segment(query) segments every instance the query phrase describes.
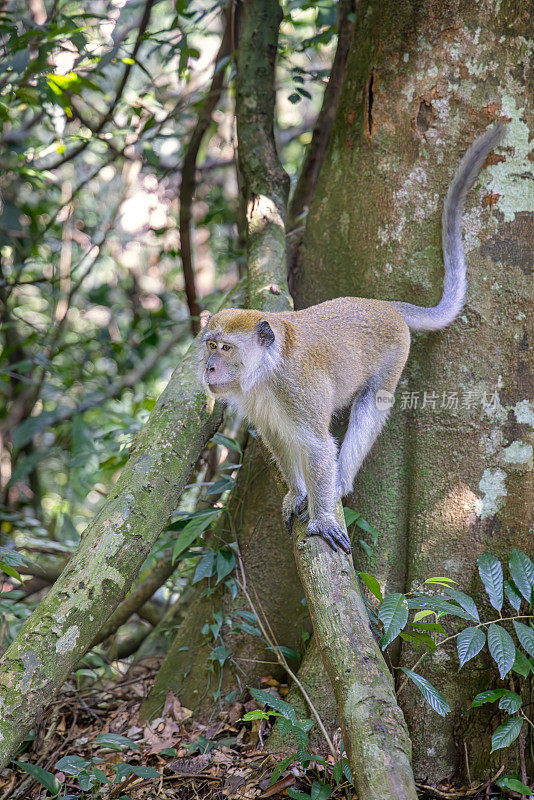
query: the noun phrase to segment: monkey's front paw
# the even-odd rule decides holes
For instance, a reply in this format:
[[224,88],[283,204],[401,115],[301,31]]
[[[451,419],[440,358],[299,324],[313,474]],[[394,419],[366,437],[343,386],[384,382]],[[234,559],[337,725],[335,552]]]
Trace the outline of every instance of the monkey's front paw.
[[351,544],[347,534],[335,520],[312,520],[309,524],[306,531],[306,536],[319,536],[323,538],[336,553],[338,546],[347,554],[351,554]]
[[305,524],[309,520],[307,496],[290,491],[284,497],[282,508],[282,513],[285,524],[289,534],[291,536],[295,516],[301,522]]

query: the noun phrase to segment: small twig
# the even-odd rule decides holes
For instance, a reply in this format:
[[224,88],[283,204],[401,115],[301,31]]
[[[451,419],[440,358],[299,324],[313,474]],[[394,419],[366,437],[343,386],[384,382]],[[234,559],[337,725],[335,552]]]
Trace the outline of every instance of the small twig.
[[[237,580],[238,585],[246,599],[251,609],[255,616],[263,636],[275,653],[278,661],[298,687],[307,703],[312,714],[315,718],[318,725],[327,743],[328,747],[334,758],[337,758],[337,752],[328,734],[320,716],[306,690],[302,683],[294,672],[290,668],[286,659],[275,640],[273,632],[266,615],[263,612],[263,621],[254,605],[247,589],[247,584],[243,561],[238,547],[237,550],[238,560],[241,576],[241,582]],[[267,631],[266,626],[270,629],[270,633]]]

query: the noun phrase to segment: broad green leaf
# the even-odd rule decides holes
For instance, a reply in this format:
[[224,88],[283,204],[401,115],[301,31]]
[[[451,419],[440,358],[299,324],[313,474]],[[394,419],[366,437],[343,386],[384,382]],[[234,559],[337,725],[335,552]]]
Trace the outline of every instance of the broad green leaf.
[[383,601],[383,598],[380,586],[376,578],[369,574],[364,572],[359,572],[358,574],[359,578],[363,581],[371,593],[381,602]]
[[484,632],[479,628],[471,627],[467,627],[458,635],[457,642],[458,653],[460,664],[460,668],[471,659],[476,656],[485,645],[486,639]]
[[327,784],[317,781],[313,781],[311,788],[311,800],[327,800],[330,796],[332,792],[332,787]]
[[285,718],[292,723],[292,725],[297,726],[298,722],[294,708],[287,702],[265,691],[249,687],[249,689],[256,702],[270,706],[280,713]]
[[508,720],[497,728],[492,737],[492,746],[491,753],[499,749],[507,747],[517,739],[523,725],[523,719],[520,717],[515,717]]
[[114,765],[116,776],[113,783],[119,783],[122,779],[124,777],[128,775],[133,774],[141,778],[161,778],[161,773],[157,770],[150,767],[121,763]]
[[23,580],[19,573],[12,567],[8,565],[2,561],[0,561],[0,572],[3,572],[9,576],[14,578],[23,584]]
[[86,769],[92,763],[89,761],[79,756],[73,755],[67,755],[59,760],[55,765],[55,769],[59,770],[68,774],[76,776],[82,771]]
[[503,603],[503,572],[501,563],[496,557],[488,553],[484,553],[478,557],[477,562],[480,576],[489,597],[490,602],[494,608],[500,611]]
[[458,582],[450,578],[442,577],[430,577],[423,582],[426,584],[434,584],[443,585],[447,587],[451,584],[455,584]]
[[515,585],[512,581],[506,580],[504,583],[504,592],[508,600],[514,609],[514,610],[519,611],[521,605],[522,599],[521,595]]
[[210,550],[201,558],[198,564],[193,577],[192,584],[196,583],[212,575],[215,561],[215,553]]
[[413,682],[421,692],[431,707],[439,714],[443,716],[450,712],[450,707],[444,697],[423,677],[409,669],[401,667],[401,669]]
[[496,781],[496,785],[504,789],[508,789],[522,795],[529,797],[533,795],[532,790],[518,779],[511,775],[504,775]]
[[343,511],[345,520],[345,523],[347,528],[357,520],[361,515],[353,510],[347,507],[343,507]]
[[515,620],[513,622],[519,642],[525,650],[530,656],[534,657],[534,630],[528,626]]
[[437,612],[441,615],[453,615],[472,622],[473,620],[471,614],[453,603],[437,597],[422,594],[408,597],[407,601],[409,609],[430,609]]
[[517,693],[507,690],[500,699],[499,702],[499,709],[504,710],[509,714],[513,714],[517,712],[522,705],[522,698]]
[[494,702],[504,696],[507,690],[503,689],[489,689],[477,694],[473,701],[470,708],[479,707],[487,703]]
[[522,676],[523,677],[527,677],[531,671],[534,673],[534,666],[533,662],[524,655],[517,647],[515,653],[515,658],[514,663],[512,667],[512,671]]
[[[427,609],[429,610],[425,610],[417,611],[414,616],[412,624],[417,623],[422,619],[426,618],[426,617],[434,615],[435,612],[431,611],[433,610]],[[430,623],[428,624],[432,624],[434,623]]]
[[429,652],[432,652],[436,650],[436,644],[429,634],[421,632],[408,632],[404,631],[400,633],[400,637],[405,641],[413,643],[416,648],[425,650]]
[[423,623],[415,621],[416,614],[414,618],[414,622],[411,623],[412,627],[423,630],[423,631],[434,632],[444,634],[445,631],[442,625],[438,623]]
[[513,549],[510,559],[509,564],[510,573],[516,586],[529,604],[532,602],[532,591],[534,587],[534,564],[530,558],[524,553],[517,549]]
[[260,709],[255,709],[244,714],[241,720],[246,721],[252,721],[260,719],[268,720],[272,716],[279,716],[278,712],[270,711],[271,712],[266,712]]
[[498,667],[501,679],[503,679],[512,667],[515,657],[515,645],[512,638],[504,628],[497,624],[493,623],[489,625],[487,633],[489,650]]
[[377,544],[380,534],[378,530],[374,528],[371,524],[360,515],[355,521],[358,527],[371,535],[373,544]]
[[14,763],[21,769],[30,775],[39,783],[43,786],[55,797],[58,795],[61,790],[61,784],[53,774],[39,766],[25,762],[15,760]]
[[125,748],[139,750],[139,745],[135,742],[127,737],[118,734],[108,733],[98,734],[95,740],[95,743],[108,747],[111,749],[119,751]]
[[217,552],[216,566],[217,574],[217,582],[219,582],[225,578],[235,567],[235,554],[228,548],[222,547]]
[[479,614],[474,601],[472,598],[463,592],[452,588],[447,588],[446,591],[447,595],[457,602],[467,613],[471,615],[472,619],[478,622],[480,621]]
[[216,519],[220,512],[220,509],[212,509],[211,512],[195,517],[188,522],[178,536],[175,544],[173,550],[172,558],[174,562],[179,555],[191,545],[202,532],[206,530],[214,519]]
[[384,628],[384,633],[380,642],[381,648],[384,649],[394,640],[405,626],[408,620],[408,608],[405,595],[397,592],[387,596],[380,606],[378,613],[378,617],[383,624]]
[[238,441],[234,439],[217,432],[214,435],[211,440],[212,441],[227,448],[229,450],[233,450],[241,454],[242,454],[242,449]]
[[277,764],[269,780],[269,786],[273,785],[292,762],[294,758],[294,754],[292,753]]

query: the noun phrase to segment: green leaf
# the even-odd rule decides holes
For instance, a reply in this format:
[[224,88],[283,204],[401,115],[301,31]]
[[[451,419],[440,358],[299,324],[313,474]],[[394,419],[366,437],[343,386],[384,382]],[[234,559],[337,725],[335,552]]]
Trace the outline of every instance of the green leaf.
[[514,609],[514,610],[519,611],[521,605],[522,599],[521,595],[515,585],[512,581],[506,580],[504,583],[504,592],[508,600]]
[[91,763],[90,761],[81,757],[74,755],[67,755],[59,760],[55,765],[55,769],[59,770],[68,774],[76,776],[77,775],[88,767]]
[[30,775],[39,783],[49,791],[54,797],[58,795],[61,790],[61,785],[55,776],[51,773],[39,766],[25,762],[15,760],[14,763],[21,769]]
[[502,697],[500,698],[499,703],[499,709],[504,710],[509,714],[513,714],[517,712],[522,705],[522,698],[516,693],[512,691],[506,690]]
[[242,454],[242,449],[238,441],[234,439],[217,432],[210,441],[212,441],[227,448],[229,450],[233,450],[241,454]]
[[447,588],[445,593],[459,604],[472,618],[474,620],[478,622],[480,621],[479,614],[474,601],[472,598],[463,592],[452,588]]
[[415,621],[411,623],[412,627],[423,630],[423,631],[434,632],[444,634],[445,631],[442,625],[438,623],[421,623]]
[[113,750],[119,751],[125,748],[140,750],[139,745],[127,737],[118,734],[108,733],[104,733],[98,735],[94,741],[98,744],[105,746]]
[[347,528],[357,520],[361,516],[359,512],[357,512],[352,509],[347,507],[343,507],[343,511],[345,522]]
[[0,570],[11,577],[15,578],[17,580],[22,583],[24,582],[22,578],[18,572],[12,567],[6,564],[2,561],[0,561]]
[[294,758],[294,754],[292,753],[277,764],[269,780],[269,786],[273,785],[291,763]]
[[404,631],[400,633],[400,637],[405,641],[413,643],[418,649],[423,649],[429,652],[432,652],[436,650],[436,644],[432,638],[427,633],[413,632],[406,632]]
[[215,553],[210,550],[201,558],[195,571],[192,583],[196,583],[212,575],[215,561]]
[[515,645],[512,638],[504,628],[497,624],[493,623],[489,625],[487,633],[489,650],[498,667],[501,679],[503,679],[512,667],[515,657]]
[[501,563],[496,557],[488,553],[484,553],[478,557],[477,562],[480,576],[489,597],[490,602],[494,608],[500,611],[503,603],[503,572]]
[[479,707],[487,703],[494,702],[504,696],[507,690],[503,689],[489,689],[477,694],[473,701],[470,708]]
[[150,767],[141,766],[122,763],[119,763],[114,766],[116,776],[113,782],[118,784],[122,778],[128,775],[133,774],[142,778],[161,778],[161,773],[157,770]]
[[173,549],[172,560],[175,561],[177,557],[191,545],[202,532],[206,530],[214,519],[216,519],[220,512],[220,509],[213,509],[201,516],[196,516],[187,523],[177,538]]
[[423,582],[426,584],[434,584],[443,585],[447,587],[451,584],[455,584],[458,582],[450,578],[442,577],[430,577]]
[[310,795],[301,791],[294,789],[290,787],[286,791],[288,795],[296,800],[310,800]]
[[327,784],[317,781],[313,781],[311,788],[311,800],[327,800],[330,796],[332,792],[332,787]]
[[534,564],[528,556],[518,549],[513,549],[510,559],[509,564],[510,573],[513,579],[515,584],[523,596],[529,604],[532,602],[532,592],[534,588]]
[[401,667],[401,669],[413,682],[421,692],[431,707],[439,714],[443,716],[450,712],[450,707],[444,697],[423,677],[409,669]]
[[272,711],[270,712],[266,712],[260,709],[255,709],[244,714],[244,715],[241,719],[244,721],[252,721],[260,719],[268,720],[272,716],[280,716],[277,712]]
[[442,616],[447,614],[456,616],[472,622],[472,615],[459,606],[438,597],[419,594],[407,598],[408,607],[411,609],[431,609],[437,612]]
[[513,623],[518,639],[523,648],[530,656],[534,657],[534,630],[528,626],[518,621],[514,620]]
[[235,554],[228,548],[222,547],[217,552],[216,566],[217,574],[217,582],[219,582],[227,576],[235,568]]
[[408,620],[408,608],[405,595],[400,593],[393,593],[385,598],[378,611],[378,617],[383,624],[384,628],[384,633],[379,644],[383,650],[394,640],[405,626]]
[[364,572],[359,572],[358,576],[365,584],[371,593],[381,602],[383,601],[383,598],[379,583],[376,578],[369,574]]
[[534,673],[534,665],[520,650],[516,648],[515,654],[515,658],[514,663],[512,667],[513,672],[520,675],[525,678],[529,675],[531,671]]
[[496,781],[496,785],[504,789],[508,789],[522,795],[529,797],[533,795],[532,790],[518,779],[511,775],[504,775]]
[[514,717],[498,727],[492,737],[492,746],[491,753],[499,749],[507,747],[517,739],[523,725],[523,719],[520,717]]
[[471,627],[467,627],[458,635],[457,642],[457,646],[460,665],[460,669],[466,663],[478,654],[485,644],[486,640],[484,632],[479,628]]
[[358,527],[371,535],[373,544],[377,544],[380,534],[378,530],[372,526],[369,522],[359,515],[359,517],[355,521]]
[[294,709],[290,704],[275,696],[265,691],[249,687],[249,689],[253,697],[258,703],[265,704],[273,708],[281,714],[295,726],[297,726],[298,722]]

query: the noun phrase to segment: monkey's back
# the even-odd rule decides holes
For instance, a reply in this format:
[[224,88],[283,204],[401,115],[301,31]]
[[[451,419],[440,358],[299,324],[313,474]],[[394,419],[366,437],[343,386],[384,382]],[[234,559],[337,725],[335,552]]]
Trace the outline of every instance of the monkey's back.
[[372,299],[341,297],[298,311],[271,315],[285,322],[287,347],[285,354],[286,370],[313,375],[323,375],[332,384],[333,402],[336,409],[346,405],[361,388],[371,380],[383,366],[385,371],[395,371],[399,377],[409,352],[410,340],[409,328],[400,314],[390,302]]

